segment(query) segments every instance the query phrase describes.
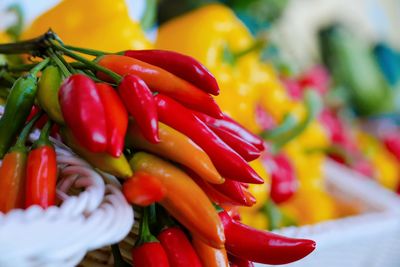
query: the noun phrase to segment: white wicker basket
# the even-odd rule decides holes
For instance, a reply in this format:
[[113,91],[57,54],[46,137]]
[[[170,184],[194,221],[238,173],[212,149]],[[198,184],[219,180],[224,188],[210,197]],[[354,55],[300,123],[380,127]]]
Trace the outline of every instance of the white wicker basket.
[[[26,210],[14,210],[6,214],[0,213],[0,267],[10,266],[14,267],[33,266],[75,266],[80,262],[87,252],[122,240],[129,232],[133,224],[133,209],[127,202],[119,189],[119,185],[115,178],[108,175],[104,177],[90,167],[88,163],[79,158],[57,141],[53,140],[56,146],[57,160],[59,171],[59,181],[57,187],[57,195],[62,204],[44,210],[38,206],[33,206]],[[33,134],[33,140],[38,134]]]
[[[311,238],[317,242],[317,248],[314,253],[302,260],[285,266],[304,267],[400,267],[400,255],[399,251],[400,243],[400,199],[394,194],[382,188],[368,178],[360,175],[332,161],[328,161],[325,166],[327,186],[334,195],[362,206],[363,212],[359,215],[325,222],[314,225],[299,227],[291,227],[282,229],[276,232],[289,236]],[[255,266],[270,266],[258,264]]]

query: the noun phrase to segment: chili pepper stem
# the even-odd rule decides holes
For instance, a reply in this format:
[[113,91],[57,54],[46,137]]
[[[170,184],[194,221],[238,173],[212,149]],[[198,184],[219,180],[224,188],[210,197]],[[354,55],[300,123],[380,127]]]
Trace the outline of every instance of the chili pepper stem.
[[69,70],[63,63],[55,53],[53,50],[49,49],[48,52],[49,55],[55,64],[58,66],[62,73],[64,77],[67,77],[71,75],[71,72]]
[[41,111],[39,111],[26,125],[21,132],[15,144],[10,150],[10,151],[14,151],[19,150],[17,151],[26,150],[25,144],[29,134],[33,126],[42,115],[44,113]]
[[51,29],[50,28],[47,32],[40,36],[32,39],[13,43],[0,44],[0,54],[12,54],[29,53],[34,54],[36,53],[40,55],[44,53],[48,46],[46,43],[47,40],[52,39],[59,39]]
[[30,74],[34,76],[38,76],[36,75],[49,63],[50,59],[51,58],[45,58],[44,60],[39,63],[33,68],[31,69]]
[[53,40],[49,40],[49,41],[53,47],[57,50],[61,51],[66,55],[89,66],[89,67],[106,74],[112,78],[117,84],[119,84],[122,78],[121,76],[116,73],[93,62],[75,53],[64,47],[59,45]]
[[107,52],[97,50],[84,48],[68,45],[63,45],[64,48],[75,51],[81,53],[98,57],[96,56],[101,56],[107,54],[112,54]]
[[52,124],[51,119],[50,121],[49,119],[43,128],[41,132],[38,140],[36,140],[33,146],[35,148],[46,145],[52,145],[49,140],[49,136]]
[[139,233],[139,237],[136,243],[135,242],[135,246],[138,246],[144,244],[144,243],[153,242],[157,241],[157,240],[151,233],[149,227],[149,211],[150,213],[149,207],[145,207],[144,209],[143,207],[142,219],[140,225]]

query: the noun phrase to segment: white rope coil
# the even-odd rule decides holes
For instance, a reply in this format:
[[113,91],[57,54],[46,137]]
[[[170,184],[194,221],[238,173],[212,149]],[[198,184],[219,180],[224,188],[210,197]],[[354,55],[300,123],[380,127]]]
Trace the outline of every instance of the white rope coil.
[[[57,187],[57,196],[61,203],[59,207],[54,206],[44,210],[38,206],[33,206],[25,210],[15,209],[6,214],[0,213],[0,267],[15,266],[21,267],[26,266],[74,266],[78,264],[87,252],[122,240],[130,231],[134,222],[133,209],[126,201],[120,190],[118,182],[115,177],[97,172],[85,161],[76,156],[69,148],[56,140],[52,139],[56,149],[59,177]],[[30,136],[31,141],[38,139],[38,132],[34,131]],[[68,195],[71,188],[80,191],[78,195]],[[109,184],[105,184],[102,175],[107,176],[107,181],[113,181]]]

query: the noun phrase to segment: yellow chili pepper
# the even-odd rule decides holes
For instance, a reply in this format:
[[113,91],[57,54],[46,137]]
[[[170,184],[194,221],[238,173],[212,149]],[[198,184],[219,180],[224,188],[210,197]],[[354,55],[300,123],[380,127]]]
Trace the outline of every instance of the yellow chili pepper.
[[150,43],[145,37],[138,23],[131,20],[125,0],[99,0],[95,1],[64,0],[54,7],[42,15],[38,17],[22,35],[22,39],[27,39],[36,37],[44,33],[50,28],[58,34],[62,38],[64,42],[71,45],[107,51],[120,51],[128,49],[142,49],[151,47]]
[[71,147],[75,152],[81,156],[91,164],[95,167],[103,171],[122,178],[126,178],[131,177],[133,173],[125,156],[123,155],[117,158],[113,157],[106,153],[95,153],[91,152],[79,145],[70,131],[66,127],[61,131],[63,138],[69,147]]

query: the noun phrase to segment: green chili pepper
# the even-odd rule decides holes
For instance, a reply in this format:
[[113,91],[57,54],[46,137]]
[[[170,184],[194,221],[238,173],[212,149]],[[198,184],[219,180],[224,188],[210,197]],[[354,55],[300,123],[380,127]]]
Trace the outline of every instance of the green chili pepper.
[[37,101],[38,99],[39,104],[51,119],[59,124],[63,124],[64,120],[61,111],[60,105],[58,99],[58,93],[62,80],[61,72],[58,67],[54,66],[55,65],[51,65],[46,67],[42,73],[41,77],[38,84]]
[[36,75],[42,68],[46,66],[50,59],[45,59],[31,70],[28,74],[20,77],[14,84],[7,99],[4,113],[0,121],[0,158],[3,158],[15,139],[16,135],[21,131],[32,108],[35,98],[37,90],[37,80]]

